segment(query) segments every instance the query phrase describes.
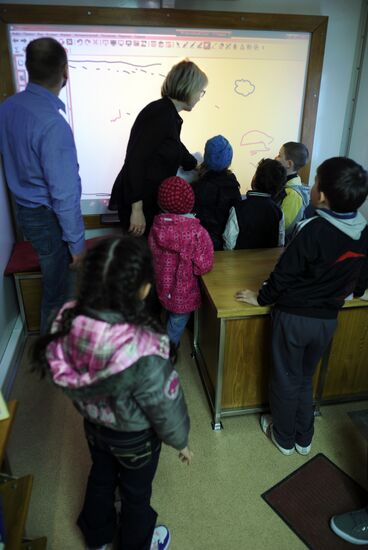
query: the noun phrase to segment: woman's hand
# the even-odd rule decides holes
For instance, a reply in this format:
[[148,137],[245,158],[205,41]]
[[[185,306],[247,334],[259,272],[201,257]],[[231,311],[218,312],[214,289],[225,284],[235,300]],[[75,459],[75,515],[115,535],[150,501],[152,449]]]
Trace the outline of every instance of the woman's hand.
[[257,293],[253,291],[248,289],[243,289],[245,290],[241,290],[236,293],[235,297],[237,301],[245,302],[252,305],[258,306]]
[[128,232],[135,236],[141,236],[145,233],[146,223],[145,217],[143,212],[143,208],[142,201],[137,202],[132,204],[132,210],[130,218],[130,224]]
[[182,462],[187,464],[188,466],[191,462],[193,457],[193,453],[194,452],[190,451],[189,447],[186,447],[179,452],[179,458]]

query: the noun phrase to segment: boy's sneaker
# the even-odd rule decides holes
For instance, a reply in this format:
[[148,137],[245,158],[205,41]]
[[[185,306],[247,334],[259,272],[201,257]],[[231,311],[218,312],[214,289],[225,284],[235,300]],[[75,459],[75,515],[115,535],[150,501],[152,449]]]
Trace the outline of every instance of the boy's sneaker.
[[273,433],[273,429],[272,416],[268,414],[263,414],[265,415],[261,415],[260,422],[261,428],[263,432],[274,444],[283,455],[288,456],[294,453],[295,449],[294,447],[290,449],[283,448],[276,440]]
[[165,525],[160,525],[155,528],[152,539],[151,546],[150,550],[166,550],[169,546],[171,540],[170,531]]
[[297,452],[301,455],[305,456],[309,454],[311,450],[311,444],[305,447],[303,447],[295,443],[295,448]]
[[367,507],[359,510],[335,516],[330,519],[330,526],[334,533],[343,539],[353,544],[360,545],[368,544],[368,514]]

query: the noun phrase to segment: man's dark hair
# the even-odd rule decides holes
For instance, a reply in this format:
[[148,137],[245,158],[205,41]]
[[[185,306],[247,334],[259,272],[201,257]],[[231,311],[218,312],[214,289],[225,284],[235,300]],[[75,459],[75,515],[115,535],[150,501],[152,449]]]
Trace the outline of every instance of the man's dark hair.
[[282,190],[286,183],[287,179],[286,171],[282,164],[279,161],[267,158],[260,161],[256,170],[253,182],[253,189],[256,191],[267,193],[274,197]]
[[57,40],[47,37],[32,40],[26,47],[26,66],[29,76],[29,81],[38,84],[48,87],[52,87],[58,84],[64,68],[67,63],[67,55],[65,49]]
[[290,160],[294,163],[294,167],[297,172],[304,166],[305,166],[308,161],[309,157],[309,152],[307,148],[303,143],[297,142],[288,142],[283,145],[285,160]]
[[319,190],[325,194],[330,206],[331,210],[342,213],[355,211],[362,205],[366,198],[368,193],[368,182],[367,173],[362,166],[351,159],[346,157],[333,157],[323,162],[317,169],[318,184]]

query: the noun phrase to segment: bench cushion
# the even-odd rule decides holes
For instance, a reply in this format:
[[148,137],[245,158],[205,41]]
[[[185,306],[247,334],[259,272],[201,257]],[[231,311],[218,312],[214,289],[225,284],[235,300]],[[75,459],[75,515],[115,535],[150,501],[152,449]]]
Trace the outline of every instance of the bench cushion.
[[[37,253],[29,241],[25,242],[18,242],[14,244],[13,250],[3,275],[10,275],[25,272],[40,272],[40,268]],[[91,248],[95,243],[105,238],[106,237],[96,237],[86,240],[86,245],[87,249]]]

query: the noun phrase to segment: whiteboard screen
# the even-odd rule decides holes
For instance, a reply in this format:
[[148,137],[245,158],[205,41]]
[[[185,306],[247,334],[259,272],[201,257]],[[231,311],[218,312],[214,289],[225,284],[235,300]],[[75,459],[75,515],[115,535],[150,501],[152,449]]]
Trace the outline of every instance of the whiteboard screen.
[[131,126],[140,110],[149,102],[159,98],[161,86],[166,74],[174,64],[186,57],[196,62],[207,75],[209,82],[206,94],[190,113],[180,112],[183,119],[182,140],[191,153],[203,152],[206,139],[221,133],[232,143],[234,151],[232,166],[244,192],[248,189],[257,163],[264,157],[274,157],[285,141],[298,141],[300,136],[310,41],[310,33],[205,29],[148,28],[57,25],[9,25],[9,40],[16,91],[24,90],[27,80],[24,50],[29,41],[42,36],[52,36],[61,42],[68,52],[69,66],[69,80],[60,97],[66,105],[67,117],[75,135],[82,182],[82,205],[84,213],[99,213],[105,211],[113,182],[123,163]]

